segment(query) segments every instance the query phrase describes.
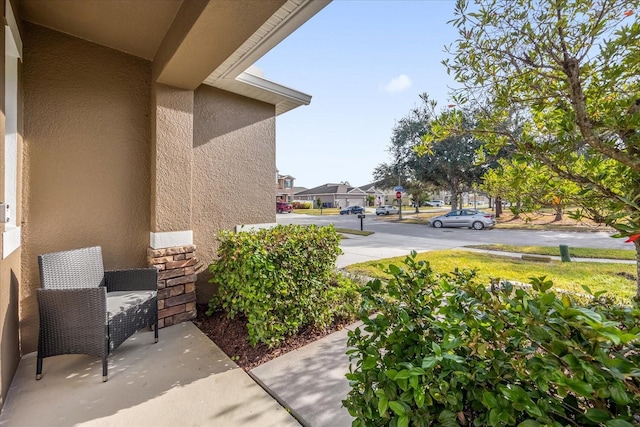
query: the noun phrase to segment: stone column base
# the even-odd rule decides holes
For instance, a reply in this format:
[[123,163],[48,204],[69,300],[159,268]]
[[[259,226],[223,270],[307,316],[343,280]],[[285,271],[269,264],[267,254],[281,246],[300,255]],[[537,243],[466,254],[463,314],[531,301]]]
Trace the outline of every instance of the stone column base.
[[197,316],[196,305],[196,275],[195,271],[197,260],[195,256],[195,245],[182,246],[158,249],[148,248],[148,264],[158,269],[158,305],[159,329],[193,319]]

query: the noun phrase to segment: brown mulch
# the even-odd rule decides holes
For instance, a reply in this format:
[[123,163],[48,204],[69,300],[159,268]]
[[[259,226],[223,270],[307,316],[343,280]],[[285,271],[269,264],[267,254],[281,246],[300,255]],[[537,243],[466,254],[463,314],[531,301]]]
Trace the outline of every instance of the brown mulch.
[[206,315],[207,306],[200,304],[197,308],[197,316],[193,323],[202,331],[227,355],[244,370],[248,371],[275,358],[323,337],[331,333],[342,329],[349,323],[343,319],[337,319],[328,329],[308,328],[295,335],[288,337],[279,347],[271,349],[264,344],[259,344],[254,347],[248,342],[248,334],[245,319],[241,318],[229,319],[226,312],[221,310],[216,311],[210,317]]

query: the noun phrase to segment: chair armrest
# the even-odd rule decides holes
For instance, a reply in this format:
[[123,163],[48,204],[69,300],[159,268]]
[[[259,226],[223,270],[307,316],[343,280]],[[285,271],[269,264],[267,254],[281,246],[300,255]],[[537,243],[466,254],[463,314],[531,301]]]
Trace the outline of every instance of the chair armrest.
[[103,286],[95,288],[71,289],[37,289],[40,331],[39,348],[40,357],[47,357],[51,355],[71,353],[83,353],[101,356],[105,351],[105,340],[107,323],[106,290]]
[[153,290],[157,290],[157,268],[140,268],[138,269],[114,270],[105,272],[105,279],[107,290],[108,292],[121,291]]

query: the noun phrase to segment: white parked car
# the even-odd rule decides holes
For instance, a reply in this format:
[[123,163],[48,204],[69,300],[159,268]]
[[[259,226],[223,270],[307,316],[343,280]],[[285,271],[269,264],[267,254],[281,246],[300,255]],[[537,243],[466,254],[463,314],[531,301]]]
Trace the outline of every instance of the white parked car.
[[437,207],[442,207],[444,206],[444,202],[440,200],[432,200],[425,203],[426,206]]
[[398,208],[395,207],[391,205],[381,205],[383,206],[378,206],[376,209],[376,215],[383,215],[398,214]]
[[492,228],[495,224],[495,217],[493,214],[471,209],[463,209],[452,211],[444,215],[434,217],[429,221],[432,226],[436,228],[447,227],[469,227],[478,230],[485,228]]

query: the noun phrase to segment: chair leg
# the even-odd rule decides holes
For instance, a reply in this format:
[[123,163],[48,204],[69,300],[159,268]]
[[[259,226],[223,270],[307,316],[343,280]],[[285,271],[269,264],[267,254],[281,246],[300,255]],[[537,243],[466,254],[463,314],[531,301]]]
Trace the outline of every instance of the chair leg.
[[102,362],[102,367],[103,372],[102,381],[105,382],[108,380],[108,365],[109,347],[110,347],[109,343],[110,341],[108,333],[108,325],[106,328],[107,333],[105,335],[105,344]]
[[103,374],[102,381],[105,382],[108,380],[108,360],[107,362],[108,357],[106,354],[103,358],[102,365],[103,363]]
[[154,331],[155,343],[159,342],[158,341],[158,317],[156,316],[155,320]]
[[41,375],[42,373],[43,359],[39,357],[37,359],[36,379],[36,380],[40,380],[42,375]]

